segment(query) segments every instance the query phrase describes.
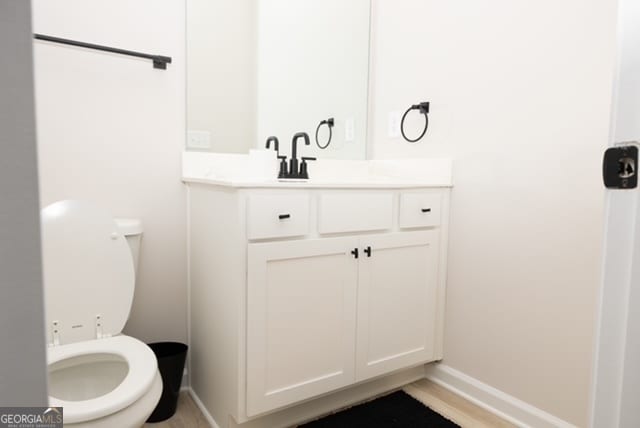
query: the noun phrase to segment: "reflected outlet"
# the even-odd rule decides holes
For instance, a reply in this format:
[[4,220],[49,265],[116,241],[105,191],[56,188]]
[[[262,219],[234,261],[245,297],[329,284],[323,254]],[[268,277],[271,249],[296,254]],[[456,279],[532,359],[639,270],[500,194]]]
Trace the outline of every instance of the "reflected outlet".
[[391,111],[388,115],[388,138],[397,138],[401,136],[400,128],[402,113],[399,111]]
[[209,131],[191,130],[187,130],[187,148],[194,149],[211,149],[211,134]]
[[354,118],[350,117],[345,120],[345,142],[351,142],[355,141],[355,122]]

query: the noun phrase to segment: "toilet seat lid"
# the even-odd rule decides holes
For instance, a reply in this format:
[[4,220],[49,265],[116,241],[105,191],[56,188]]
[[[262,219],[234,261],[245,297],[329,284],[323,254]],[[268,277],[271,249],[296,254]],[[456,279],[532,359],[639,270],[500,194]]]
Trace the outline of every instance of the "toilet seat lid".
[[47,206],[41,212],[46,324],[47,323],[47,342],[55,344],[66,344],[115,335],[121,332],[129,316],[134,294],[135,276],[133,262],[127,242],[110,215],[86,202],[65,200]]

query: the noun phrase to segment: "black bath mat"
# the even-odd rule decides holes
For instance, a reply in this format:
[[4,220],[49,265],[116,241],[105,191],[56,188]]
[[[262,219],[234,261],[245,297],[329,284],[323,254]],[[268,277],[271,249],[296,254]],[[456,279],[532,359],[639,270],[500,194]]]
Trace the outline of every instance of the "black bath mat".
[[300,426],[300,428],[453,428],[459,426],[429,408],[403,391],[398,391],[360,405],[355,406],[323,418]]

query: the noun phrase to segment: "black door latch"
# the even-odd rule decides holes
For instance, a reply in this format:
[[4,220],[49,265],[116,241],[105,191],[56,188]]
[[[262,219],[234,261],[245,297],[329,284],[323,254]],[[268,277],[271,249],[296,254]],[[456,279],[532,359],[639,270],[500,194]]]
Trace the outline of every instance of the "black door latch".
[[603,160],[603,179],[605,187],[611,189],[632,189],[637,187],[638,179],[637,169],[638,165],[638,147],[634,145],[619,146],[608,148],[605,152]]

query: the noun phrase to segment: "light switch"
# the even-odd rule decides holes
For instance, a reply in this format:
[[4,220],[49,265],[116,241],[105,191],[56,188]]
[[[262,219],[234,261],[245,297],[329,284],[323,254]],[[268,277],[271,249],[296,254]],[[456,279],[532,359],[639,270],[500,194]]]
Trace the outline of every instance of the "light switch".
[[353,142],[355,139],[355,122],[354,118],[350,117],[345,120],[345,142]]
[[389,112],[388,119],[388,137],[393,138],[400,137],[401,133],[400,131],[401,115],[401,111],[393,111]]
[[211,149],[211,136],[209,131],[187,130],[187,148],[196,149]]

